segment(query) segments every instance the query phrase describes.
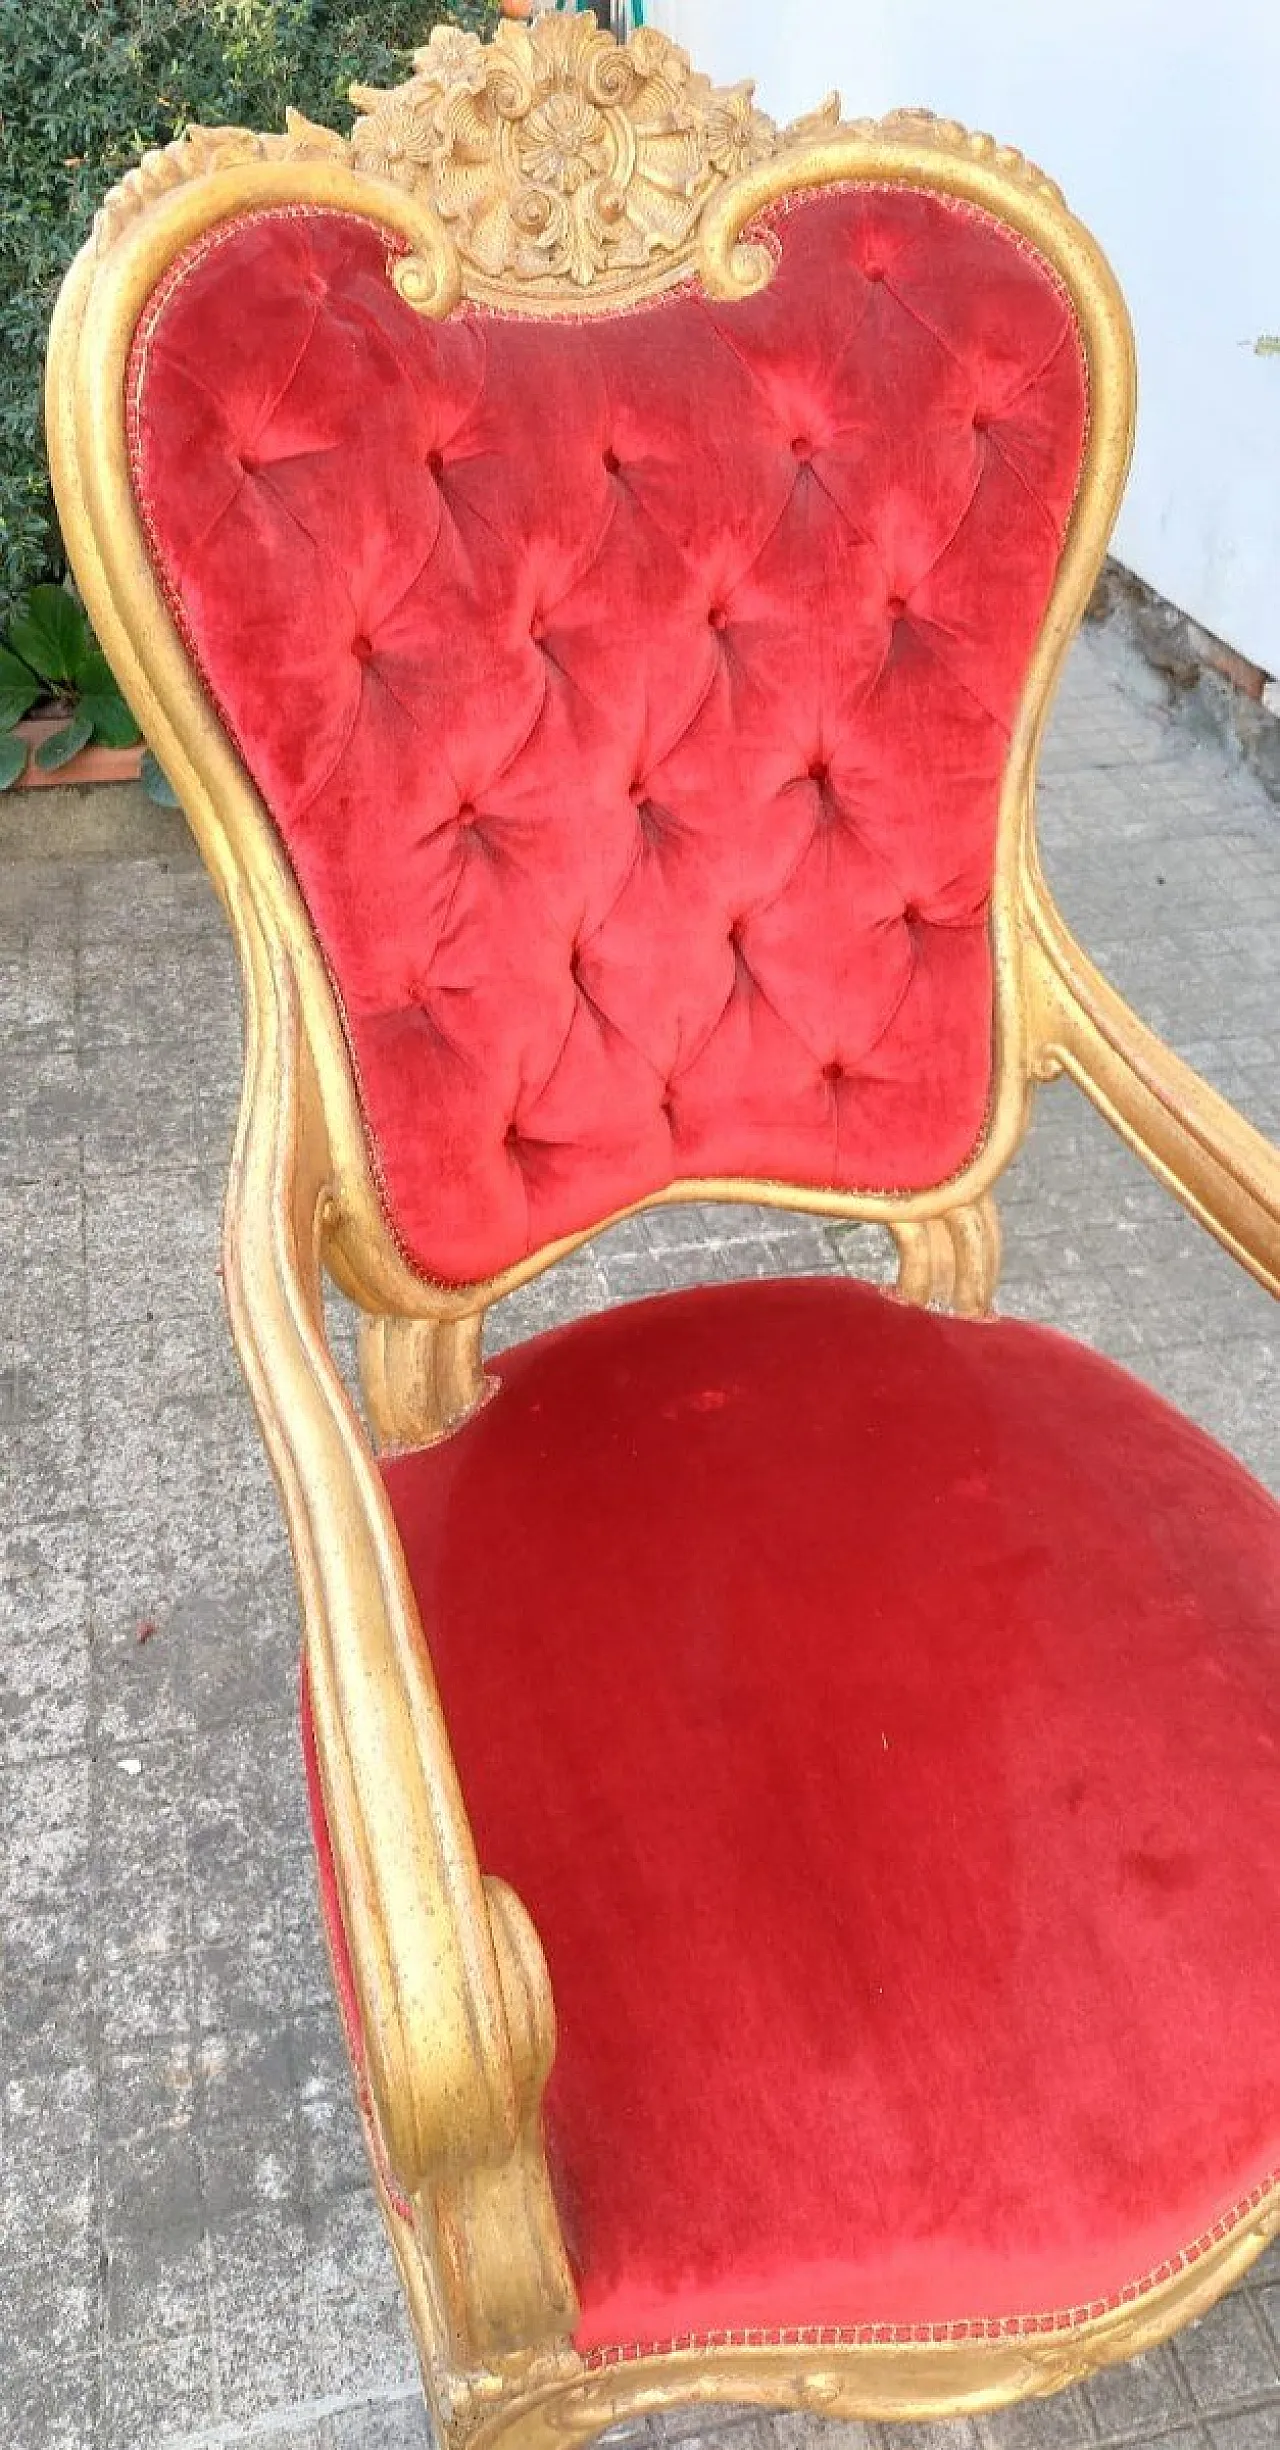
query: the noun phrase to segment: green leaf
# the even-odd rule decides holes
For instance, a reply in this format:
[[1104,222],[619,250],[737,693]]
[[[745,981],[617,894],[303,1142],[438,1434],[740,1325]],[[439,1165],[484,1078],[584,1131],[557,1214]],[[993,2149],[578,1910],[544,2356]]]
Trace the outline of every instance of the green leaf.
[[0,733],[8,732],[43,694],[43,684],[18,657],[0,647]]
[[27,765],[27,743],[10,735],[0,737],[0,792],[8,790],[16,783]]
[[51,583],[33,588],[24,607],[15,614],[9,626],[9,641],[15,652],[48,682],[63,683],[71,680],[77,659],[84,655],[86,626],[83,613],[65,589]]
[[92,718],[82,706],[77,708],[66,725],[62,729],[43,740],[35,752],[37,764],[45,771],[59,770],[90,743],[93,731]]
[[147,796],[157,805],[176,808],[181,805],[178,796],[152,752],[148,749],[143,756],[141,771],[142,786]]
[[141,740],[141,733],[127,705],[116,689],[101,694],[87,693],[80,699],[80,710],[90,717],[94,739],[111,748],[126,748],[136,745]]
[[120,694],[118,684],[102,650],[87,632],[85,651],[79,659],[73,676],[79,696],[85,698]]

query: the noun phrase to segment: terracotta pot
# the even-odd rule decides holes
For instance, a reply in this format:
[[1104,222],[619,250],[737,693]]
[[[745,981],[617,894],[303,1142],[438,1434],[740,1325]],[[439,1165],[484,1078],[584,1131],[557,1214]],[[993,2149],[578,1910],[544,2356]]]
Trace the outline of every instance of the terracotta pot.
[[131,781],[139,778],[144,751],[143,744],[117,749],[93,743],[57,769],[46,771],[35,763],[35,752],[41,743],[65,727],[66,716],[36,716],[18,722],[13,735],[28,745],[29,753],[27,766],[12,788],[16,790],[47,787]]

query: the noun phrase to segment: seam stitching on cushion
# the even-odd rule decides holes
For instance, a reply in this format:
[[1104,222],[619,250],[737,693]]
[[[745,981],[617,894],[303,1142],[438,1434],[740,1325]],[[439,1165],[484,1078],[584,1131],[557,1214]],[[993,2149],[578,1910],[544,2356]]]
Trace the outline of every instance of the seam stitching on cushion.
[[1139,2279],[1103,2297],[1047,2312],[995,2317],[954,2318],[935,2323],[875,2323],[710,2330],[580,2350],[584,2366],[594,2370],[680,2351],[742,2347],[796,2346],[947,2345],[986,2340],[1020,2339],[1076,2329],[1136,2303],[1188,2270],[1245,2224],[1269,2198],[1280,2193],[1280,2169],[1242,2198],[1213,2226]]

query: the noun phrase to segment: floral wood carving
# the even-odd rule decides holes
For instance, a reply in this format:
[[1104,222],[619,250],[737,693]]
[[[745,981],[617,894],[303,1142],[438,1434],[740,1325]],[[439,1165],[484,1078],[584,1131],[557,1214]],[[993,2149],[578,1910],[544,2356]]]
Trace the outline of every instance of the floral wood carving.
[[[350,141],[356,170],[393,182],[433,206],[450,229],[466,271],[484,284],[514,279],[524,285],[601,290],[623,285],[660,255],[675,263],[690,251],[701,209],[712,188],[796,139],[755,107],[750,83],[720,89],[692,70],[686,53],[654,28],[641,28],[623,46],[585,12],[542,16],[526,26],[505,20],[491,45],[454,28],[435,28],[407,84],[392,91],[355,87],[352,96],[361,112]],[[809,133],[838,124],[839,102],[835,95],[802,127]]]
[[[897,111],[884,120],[841,123],[838,95],[783,129],[755,105],[750,81],[722,88],[692,69],[687,53],[655,28],[639,28],[623,46],[587,10],[501,24],[491,44],[455,27],[435,27],[407,82],[395,89],[352,88],[359,115],[349,140],[290,111],[283,135],[193,126],[167,148],[150,152],[107,197],[94,228],[100,254],[145,207],[184,182],[252,163],[327,161],[401,194],[442,222],[460,263],[463,287],[480,298],[579,299],[587,307],[640,284],[648,290],[682,276],[692,264],[701,216],[712,195],[744,172],[841,133],[990,163],[1028,189],[1060,203],[1054,184],[1020,154],[922,110]],[[401,294],[435,312],[444,304],[433,277],[418,282],[412,257],[396,270]]]

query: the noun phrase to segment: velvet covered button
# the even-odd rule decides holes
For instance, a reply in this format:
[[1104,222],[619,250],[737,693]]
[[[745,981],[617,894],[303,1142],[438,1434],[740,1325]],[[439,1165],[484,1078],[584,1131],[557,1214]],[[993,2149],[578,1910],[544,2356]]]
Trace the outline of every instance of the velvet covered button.
[[727,627],[728,615],[724,607],[718,605],[711,608],[708,614],[708,623],[714,629],[719,631]]
[[356,659],[362,663],[367,663],[371,658],[374,651],[372,643],[366,634],[360,633],[352,640],[352,652]]
[[887,600],[886,609],[891,618],[896,621],[902,618],[906,611],[906,600],[900,594],[893,594]]
[[536,643],[541,643],[545,637],[546,631],[546,625],[544,617],[540,614],[535,614],[532,618],[530,624],[530,637]]
[[990,413],[981,409],[975,409],[973,416],[972,423],[975,430],[980,431],[986,431],[990,423]]
[[616,452],[611,448],[606,448],[603,454],[603,464],[608,473],[615,474],[619,472],[620,466],[620,461]]
[[870,262],[863,267],[865,279],[871,283],[880,283],[886,278],[883,266],[877,262]]
[[814,452],[812,443],[807,436],[798,436],[792,439],[791,448],[792,452],[796,459],[803,462],[810,460]]
[[443,453],[437,448],[432,448],[427,455],[426,464],[431,473],[438,477],[443,473],[444,461]]
[[825,786],[830,778],[830,770],[827,762],[820,758],[816,758],[811,761],[807,770],[808,778],[821,787]]

